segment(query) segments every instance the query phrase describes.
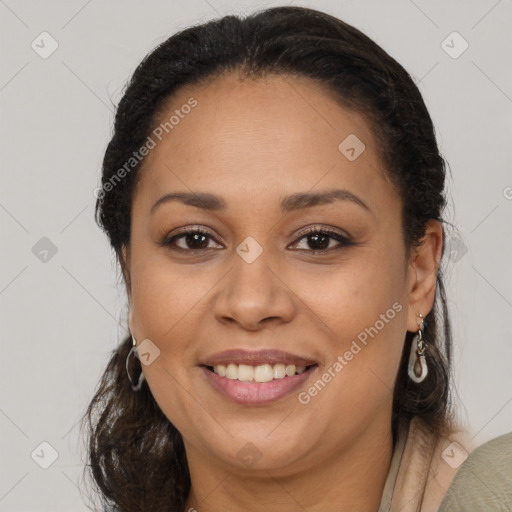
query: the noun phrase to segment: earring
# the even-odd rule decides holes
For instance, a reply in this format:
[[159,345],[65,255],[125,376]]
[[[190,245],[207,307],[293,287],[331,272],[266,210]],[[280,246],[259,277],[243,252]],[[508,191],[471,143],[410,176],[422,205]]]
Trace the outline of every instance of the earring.
[[408,372],[409,378],[416,383],[421,383],[426,377],[428,373],[428,369],[425,356],[426,344],[423,336],[424,334],[424,326],[423,315],[419,313],[420,320],[420,324],[418,332],[414,337],[412,341],[411,350],[409,359]]
[[131,377],[128,366],[129,366],[129,360],[133,353],[136,358],[140,360],[137,348],[137,344],[135,339],[133,335],[132,336],[133,345],[126,358],[126,371],[133,391],[135,392],[140,390],[143,382],[145,379],[144,373],[141,371],[136,384],[134,386],[134,382]]

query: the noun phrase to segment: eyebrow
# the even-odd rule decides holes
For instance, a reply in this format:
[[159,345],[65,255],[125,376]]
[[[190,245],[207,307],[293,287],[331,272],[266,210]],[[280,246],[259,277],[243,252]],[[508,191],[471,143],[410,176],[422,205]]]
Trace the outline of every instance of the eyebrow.
[[[331,189],[319,192],[303,192],[292,194],[281,199],[280,206],[281,211],[285,213],[325,204],[329,204],[337,200],[352,202],[371,212],[367,204],[356,195],[349,191],[344,189]],[[160,206],[166,203],[174,201],[178,201],[184,204],[211,211],[218,211],[227,209],[227,205],[222,197],[210,193],[192,192],[177,192],[166,194],[157,200],[155,204],[151,207],[150,215]]]

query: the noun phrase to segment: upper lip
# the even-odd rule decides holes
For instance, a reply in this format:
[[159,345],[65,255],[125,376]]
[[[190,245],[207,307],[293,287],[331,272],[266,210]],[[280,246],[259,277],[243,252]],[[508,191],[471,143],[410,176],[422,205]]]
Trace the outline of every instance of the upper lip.
[[216,353],[210,356],[201,363],[206,366],[213,366],[221,364],[226,365],[230,363],[239,364],[256,365],[271,364],[284,364],[289,365],[293,364],[297,366],[307,366],[316,364],[316,361],[291,353],[279,350],[267,349],[252,351],[241,349],[232,349]]

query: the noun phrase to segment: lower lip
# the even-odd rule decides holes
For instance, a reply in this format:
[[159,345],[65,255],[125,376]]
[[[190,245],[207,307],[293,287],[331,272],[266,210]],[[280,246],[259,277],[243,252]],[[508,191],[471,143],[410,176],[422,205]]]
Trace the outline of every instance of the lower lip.
[[263,383],[251,382],[244,382],[220,376],[203,366],[201,368],[205,376],[214,389],[227,398],[239,404],[253,404],[258,405],[272,403],[293,393],[297,388],[301,387],[304,383],[317,368],[317,365],[302,373]]

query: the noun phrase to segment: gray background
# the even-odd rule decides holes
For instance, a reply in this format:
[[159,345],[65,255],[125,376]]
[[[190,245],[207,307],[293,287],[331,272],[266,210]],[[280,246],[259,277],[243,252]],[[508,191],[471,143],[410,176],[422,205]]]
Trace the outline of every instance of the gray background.
[[[94,190],[99,184],[101,162],[111,129],[114,105],[119,101],[123,86],[145,53],[179,29],[231,12],[244,12],[282,2],[242,2],[215,0],[164,1],[106,0],[41,1],[0,0],[1,46],[0,95],[2,185],[0,189],[1,260],[0,293],[2,343],[0,420],[1,440],[0,511],[85,511],[78,487],[83,464],[78,421],[92,395],[109,354],[126,330],[126,300],[107,240],[93,221]],[[364,31],[403,65],[417,81],[435,124],[439,143],[451,169],[449,218],[459,229],[451,234],[447,282],[455,335],[456,381],[462,405],[460,413],[477,445],[512,429],[512,273],[510,264],[512,221],[511,133],[512,129],[511,0],[453,1],[438,0],[350,1],[288,2],[325,10]],[[45,30],[58,42],[58,49],[45,60],[31,47],[33,41],[48,50],[51,42],[38,36]],[[455,59],[445,51],[444,40],[458,53],[464,42],[449,35],[456,31],[469,43],[469,48]],[[52,462],[52,449],[41,442],[48,442],[59,456],[46,470],[39,466]]]

